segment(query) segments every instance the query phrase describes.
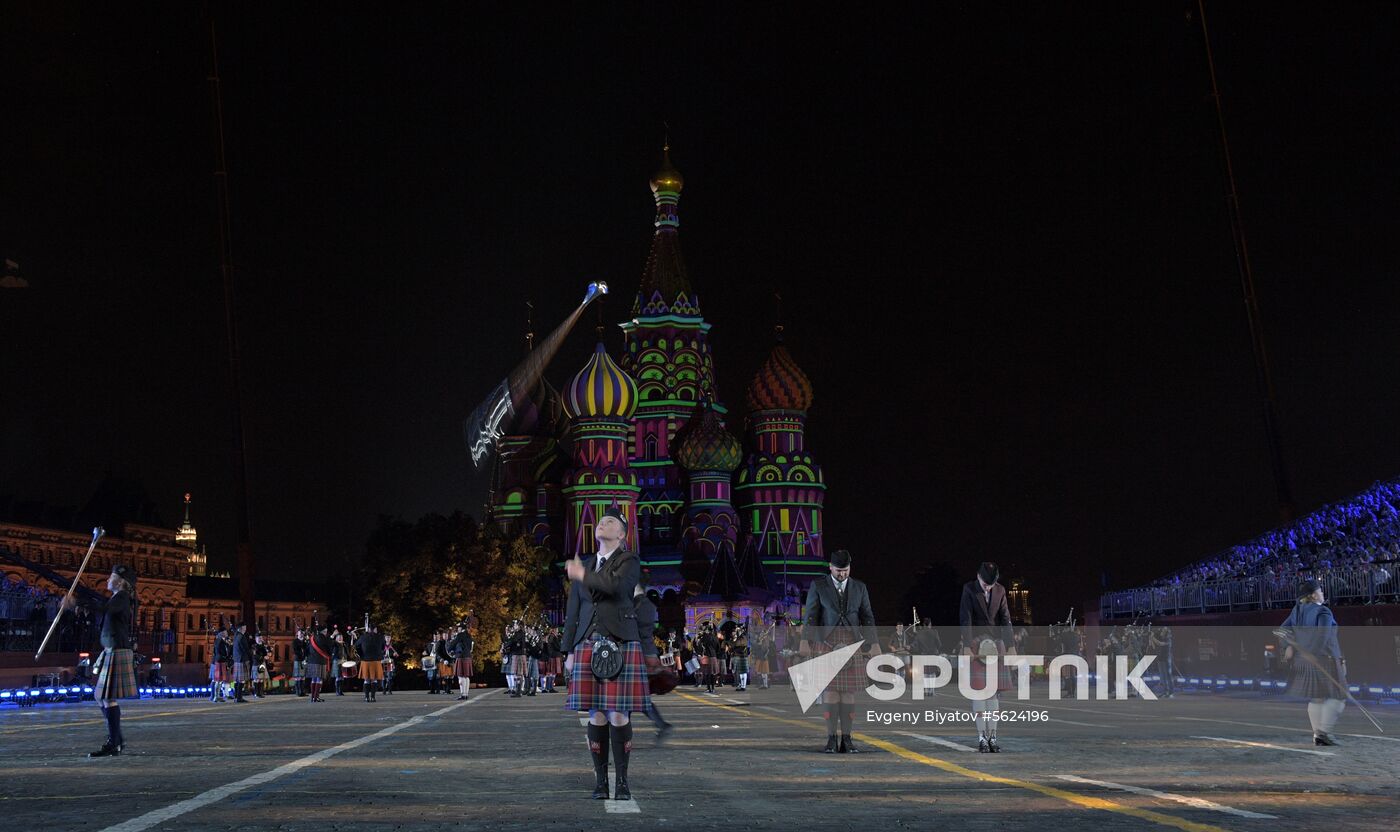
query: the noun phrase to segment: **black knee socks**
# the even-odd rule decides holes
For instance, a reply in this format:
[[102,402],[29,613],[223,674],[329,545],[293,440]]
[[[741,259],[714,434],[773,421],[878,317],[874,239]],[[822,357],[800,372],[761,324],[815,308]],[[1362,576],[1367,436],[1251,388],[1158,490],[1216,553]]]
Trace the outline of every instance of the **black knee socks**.
[[611,727],[611,740],[614,762],[616,770],[617,782],[622,784],[627,782],[628,763],[632,746],[633,727],[630,722],[624,725]]
[[599,783],[606,783],[609,755],[609,724],[595,725],[591,723],[587,725],[587,737],[596,777]]
[[854,703],[838,703],[841,734],[849,737],[853,719]]
[[120,723],[120,705],[114,705],[102,708],[108,726],[110,742],[116,746],[124,745],[124,739],[121,732]]

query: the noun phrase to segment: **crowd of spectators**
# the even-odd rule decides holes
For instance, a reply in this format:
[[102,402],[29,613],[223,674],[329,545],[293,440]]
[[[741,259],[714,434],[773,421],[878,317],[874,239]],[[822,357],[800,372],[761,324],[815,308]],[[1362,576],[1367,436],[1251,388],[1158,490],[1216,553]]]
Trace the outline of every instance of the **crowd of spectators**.
[[1333,574],[1369,574],[1379,581],[1389,581],[1396,568],[1392,563],[1400,559],[1400,479],[1378,483],[1350,499],[1325,506],[1301,518],[1152,582],[1154,588],[1248,579],[1289,580]]

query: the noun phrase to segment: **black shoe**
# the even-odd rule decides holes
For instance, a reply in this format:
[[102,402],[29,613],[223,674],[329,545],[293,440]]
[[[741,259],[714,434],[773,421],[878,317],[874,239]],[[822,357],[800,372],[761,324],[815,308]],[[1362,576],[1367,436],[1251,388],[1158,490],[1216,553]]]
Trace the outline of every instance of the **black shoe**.
[[597,781],[591,795],[592,799],[598,800],[610,798],[609,787],[606,777]]
[[837,753],[838,749],[837,735],[829,735],[827,743],[823,750],[824,753]]
[[241,697],[237,697],[234,701],[236,703],[246,703],[250,701],[245,698]]
[[1318,746],[1337,746],[1339,745],[1333,737],[1324,732],[1319,732],[1314,735],[1314,743]]
[[990,750],[988,740],[984,737],[979,737],[978,746],[978,752],[986,753]]
[[1001,748],[995,737],[990,737],[988,740],[988,750],[992,753],[1000,753]]
[[616,800],[631,800],[630,789],[627,782],[623,779],[619,778],[616,784],[616,792],[614,798]]
[[841,742],[840,753],[861,753],[860,749],[854,745],[850,735],[842,735]]
[[123,745],[118,745],[108,741],[99,750],[88,753],[88,758],[97,758],[109,756],[117,756],[121,754],[123,749]]
[[664,723],[657,731],[655,739],[658,744],[662,744],[669,739],[674,730],[674,726],[669,723]]

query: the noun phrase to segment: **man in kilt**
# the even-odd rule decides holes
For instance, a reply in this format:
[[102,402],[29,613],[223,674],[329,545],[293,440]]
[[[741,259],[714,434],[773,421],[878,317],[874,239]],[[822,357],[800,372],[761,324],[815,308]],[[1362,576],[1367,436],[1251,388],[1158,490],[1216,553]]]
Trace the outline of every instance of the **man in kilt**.
[[474,668],[473,664],[474,642],[465,621],[459,627],[448,646],[449,651],[453,661],[454,668],[460,691],[458,699],[465,700],[469,698],[470,681]]
[[662,665],[653,633],[658,619],[658,611],[656,605],[645,591],[642,584],[638,583],[634,591],[638,630],[647,671],[649,688],[653,690],[653,698],[644,713],[657,729],[656,738],[657,743],[664,742],[673,730],[673,725],[665,720],[654,700],[654,696],[663,695],[667,688],[658,689],[651,684],[653,680],[670,670]]
[[384,677],[383,666],[386,644],[384,635],[379,632],[377,624],[369,624],[356,641],[356,647],[359,657],[358,672],[363,684],[364,698],[366,702],[377,702],[377,690]]
[[1013,685],[1005,657],[1014,653],[1012,625],[1005,588],[998,583],[999,571],[995,563],[983,562],[979,567],[976,579],[965,584],[960,604],[961,652],[969,656],[970,684],[973,690],[984,690],[992,685],[986,678],[987,660],[995,655],[998,675],[991,698],[974,701],[973,706],[978,733],[978,752],[1000,752],[995,715],[999,708],[998,692],[1012,689]]
[[[120,699],[139,698],[139,691],[136,682],[130,632],[137,605],[135,590],[136,574],[132,568],[123,564],[115,564],[107,581],[107,590],[113,594],[105,602],[103,623],[100,638],[103,649],[99,662],[101,666],[94,689],[94,700],[99,703],[108,727],[108,739],[99,750],[88,753],[91,758],[121,755],[125,745],[120,723]],[[67,595],[63,603],[63,609],[70,610],[76,605],[73,596]]]
[[[824,653],[863,640],[860,657],[880,648],[867,587],[863,582],[850,577],[852,558],[847,550],[838,550],[832,553],[829,564],[829,577],[813,579],[804,606],[804,652]],[[823,701],[827,707],[825,714],[828,736],[824,753],[860,753],[851,737],[856,692],[866,687],[865,662],[853,656],[823,691]],[[839,746],[837,740],[837,726],[841,732]]]
[[325,702],[321,695],[325,678],[334,678],[338,661],[337,645],[330,637],[325,626],[313,622],[312,632],[308,645],[307,674],[310,680],[310,702]]
[[234,685],[235,703],[244,703],[248,701],[244,696],[244,685],[252,681],[252,651],[253,643],[247,634],[247,626],[246,622],[236,626],[233,636],[233,656],[231,681]]
[[[564,707],[571,711],[589,711],[587,737],[595,772],[594,800],[609,798],[608,770],[610,746],[616,771],[616,800],[628,800],[631,796],[627,778],[632,744],[631,713],[650,708],[650,691],[633,597],[641,573],[638,555],[621,546],[627,532],[626,519],[619,509],[608,509],[594,528],[599,551],[585,560],[576,556],[566,564],[566,574],[571,582],[562,645],[570,653],[565,667],[570,676],[570,690]],[[596,644],[609,637],[618,644],[623,659],[621,672],[612,679],[598,679],[590,669]]]
[[545,640],[545,658],[542,664],[541,674],[544,693],[555,693],[556,678],[562,672],[563,658],[561,643],[561,632],[559,628],[555,627],[549,630]]
[[524,686],[528,668],[528,660],[526,654],[526,636],[525,629],[520,619],[516,618],[507,625],[502,642],[503,670],[511,698],[517,698],[523,695]]
[[1346,705],[1346,665],[1339,646],[1337,623],[1333,614],[1326,605],[1323,588],[1318,581],[1309,579],[1303,582],[1299,599],[1281,627],[1288,643],[1284,656],[1285,661],[1294,661],[1295,672],[1289,687],[1289,695],[1309,700],[1307,709],[1316,746],[1338,746],[1331,733]]
[[304,629],[298,628],[292,643],[293,665],[292,676],[295,696],[301,697],[306,695],[306,666],[309,651],[309,647]]
[[224,687],[231,679],[232,648],[228,633],[228,629],[221,624],[214,639],[209,670],[209,679],[211,687],[210,701],[226,702]]

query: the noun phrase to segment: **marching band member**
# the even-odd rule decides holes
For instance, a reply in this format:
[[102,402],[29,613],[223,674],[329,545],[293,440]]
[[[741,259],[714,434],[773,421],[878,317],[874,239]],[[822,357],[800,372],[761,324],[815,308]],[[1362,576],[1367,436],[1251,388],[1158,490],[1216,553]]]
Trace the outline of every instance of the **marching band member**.
[[301,697],[306,695],[306,666],[309,649],[304,630],[298,627],[292,642],[293,668],[292,674],[295,696]]
[[[998,582],[999,572],[996,563],[984,562],[979,566],[977,577],[965,584],[960,605],[962,654],[974,656],[970,664],[972,688],[979,689],[991,684],[986,679],[986,657],[992,655],[1000,658],[995,691],[1009,690],[1013,687],[1005,656],[1014,653],[1012,625],[1005,588]],[[978,751],[996,753],[1001,750],[997,740],[997,721],[993,716],[999,709],[999,698],[995,694],[990,698],[973,702],[973,709],[978,730]]]
[[359,657],[359,674],[363,684],[364,698],[366,702],[376,702],[379,683],[383,680],[383,661],[385,653],[385,638],[378,630],[377,624],[369,624],[356,641],[356,647]]
[[[867,652],[880,648],[868,590],[863,582],[850,577],[852,558],[847,550],[838,550],[832,553],[829,564],[830,578],[816,578],[810,585],[804,608],[804,633],[809,642],[802,651],[827,652],[832,649],[863,640],[862,651]],[[827,705],[826,719],[828,735],[824,753],[859,753],[851,738],[855,692],[865,685],[864,662],[850,660],[823,692],[823,700]],[[837,741],[838,724],[841,737],[839,747]]]
[[[650,695],[633,597],[634,589],[640,578],[640,560],[622,545],[627,533],[626,521],[620,510],[612,507],[597,521],[594,532],[599,551],[585,560],[576,556],[566,564],[566,575],[571,582],[562,645],[569,654],[566,666],[571,678],[565,710],[589,712],[587,738],[595,773],[594,799],[608,799],[609,742],[616,770],[616,800],[631,799],[627,777],[632,747],[631,712],[646,711],[650,704]],[[595,646],[611,640],[617,645],[622,667],[613,678],[599,678],[592,669]]]
[[270,652],[260,632],[254,638],[254,643],[252,649],[252,670],[254,698],[259,699],[265,698],[264,691],[270,682],[270,674],[267,665],[267,658]]
[[311,679],[310,688],[311,702],[325,702],[320,694],[325,679],[332,674],[337,673],[338,655],[336,643],[328,635],[325,627],[314,623],[309,644],[307,671]]
[[[87,755],[92,758],[121,755],[125,747],[121,724],[120,699],[140,698],[136,681],[130,631],[138,601],[134,593],[136,574],[132,568],[123,564],[115,564],[105,585],[112,596],[105,603],[103,624],[100,639],[103,649],[100,659],[101,668],[94,689],[94,699],[100,706],[108,726],[108,737],[102,748]],[[71,594],[64,597],[62,610],[72,610],[77,603]]]
[[1339,644],[1337,623],[1332,612],[1326,605],[1325,593],[1319,581],[1310,579],[1303,582],[1299,599],[1281,627],[1299,648],[1296,652],[1292,643],[1285,650],[1285,661],[1301,659],[1295,663],[1295,673],[1289,688],[1290,695],[1309,700],[1307,710],[1316,746],[1335,746],[1339,743],[1330,735],[1346,704],[1345,662]]
[[474,641],[465,622],[459,627],[448,647],[453,660],[454,670],[458,683],[460,692],[457,699],[466,701],[469,697],[470,680],[474,670],[473,656],[474,652]]
[[225,687],[231,677],[232,649],[227,627],[221,625],[215,636],[211,657],[209,672],[209,678],[211,685],[210,701],[226,702]]
[[[650,637],[656,626],[658,613],[655,605],[645,592],[643,587],[639,582],[634,591],[634,597],[638,631],[649,678],[663,672],[654,637]],[[644,712],[657,729],[656,738],[657,743],[664,742],[673,730],[673,725],[666,721],[659,710],[653,697],[649,702],[649,706]]]
[[232,675],[236,703],[245,703],[249,700],[244,698],[244,685],[252,680],[251,669],[252,643],[247,634],[247,624],[245,622],[238,625],[234,631],[232,644],[233,652]]

